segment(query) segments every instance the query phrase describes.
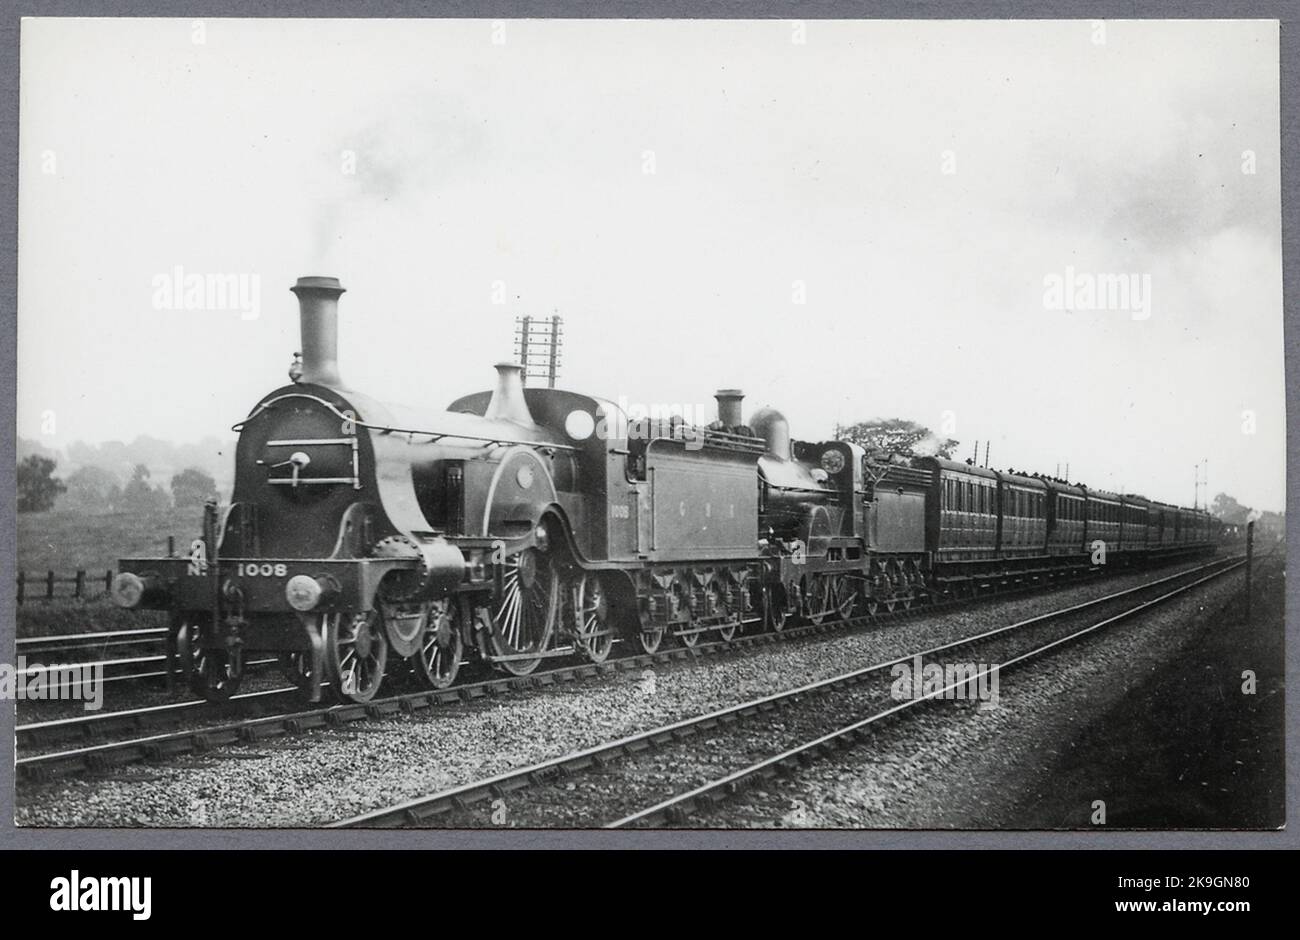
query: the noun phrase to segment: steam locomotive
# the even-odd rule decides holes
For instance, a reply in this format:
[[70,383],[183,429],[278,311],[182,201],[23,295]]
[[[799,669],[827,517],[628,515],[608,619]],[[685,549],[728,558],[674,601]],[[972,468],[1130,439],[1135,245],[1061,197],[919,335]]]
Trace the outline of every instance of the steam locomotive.
[[1206,513],[1036,476],[1001,472],[936,458],[879,458],[851,442],[798,442],[780,412],[763,407],[743,422],[740,390],[720,390],[717,420],[705,427],[632,421],[611,401],[565,390],[525,387],[519,364],[499,363],[495,388],[456,399],[444,412],[375,401],[341,381],[337,363],[338,280],[304,276],[291,289],[299,300],[303,348],[290,370],[291,383],[266,394],[239,424],[233,502],[221,512],[209,503],[201,536],[174,557],[122,560],[111,593],[119,606],[171,611],[170,649],[197,692],[221,700],[237,690],[250,653],[268,651],[311,700],[369,701],[401,663],[431,688],[448,687],[471,655],[511,674],[527,675],[548,657],[579,655],[601,663],[619,641],[652,652],[668,641],[692,648],[707,637],[730,639],[740,631],[780,630],[793,618],[814,623],[968,594],[1010,582],[1030,582],[1208,550],[1215,541],[1215,522]]

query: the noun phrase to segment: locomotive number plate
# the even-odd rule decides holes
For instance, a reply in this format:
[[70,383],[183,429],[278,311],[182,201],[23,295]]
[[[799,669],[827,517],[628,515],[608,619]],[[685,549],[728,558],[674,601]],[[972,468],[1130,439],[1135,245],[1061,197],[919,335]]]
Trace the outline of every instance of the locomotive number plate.
[[237,575],[253,577],[259,576],[266,577],[283,577],[287,575],[287,565],[283,563],[238,563],[236,570]]

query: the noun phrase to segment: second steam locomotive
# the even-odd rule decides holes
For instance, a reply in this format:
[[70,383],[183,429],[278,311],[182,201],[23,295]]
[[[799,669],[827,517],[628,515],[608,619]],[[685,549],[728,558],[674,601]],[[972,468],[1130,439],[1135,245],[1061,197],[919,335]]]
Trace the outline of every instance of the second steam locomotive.
[[249,654],[269,651],[308,696],[367,702],[403,660],[429,687],[447,687],[470,656],[514,674],[527,675],[548,657],[581,655],[600,663],[620,641],[652,652],[668,641],[692,647],[706,637],[727,639],[744,630],[780,630],[791,618],[815,623],[1096,569],[1196,553],[1214,545],[1216,523],[1207,513],[1042,477],[1000,472],[938,458],[880,459],[845,441],[795,441],[781,413],[764,407],[743,421],[740,391],[719,390],[717,420],[706,427],[633,423],[609,400],[557,389],[524,387],[521,366],[500,363],[495,388],[456,399],[446,410],[412,408],[375,401],[341,381],[337,363],[338,280],[305,276],[292,289],[299,299],[303,347],[288,384],[265,395],[239,425],[233,500],[223,513],[209,505],[202,535],[177,557],[122,560],[111,594],[118,605],[171,611],[173,648],[195,687],[208,698],[225,699],[238,687]]

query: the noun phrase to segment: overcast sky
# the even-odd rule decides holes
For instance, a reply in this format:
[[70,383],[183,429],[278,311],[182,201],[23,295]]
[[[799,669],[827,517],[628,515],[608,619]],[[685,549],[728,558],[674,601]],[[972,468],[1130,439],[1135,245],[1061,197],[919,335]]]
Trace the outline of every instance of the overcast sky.
[[[630,403],[708,405],[716,388],[737,385],[748,393],[746,412],[769,403],[787,412],[797,438],[825,439],[836,423],[899,415],[950,432],[968,457],[975,440],[992,440],[992,465],[1051,472],[1068,461],[1073,479],[1190,505],[1196,461],[1209,457],[1209,486],[1264,510],[1284,507],[1284,462],[1277,25],[1272,22],[898,22],[422,21],[24,20],[22,32],[18,433],[54,447],[147,434],[179,441],[222,435],[283,378],[299,337],[291,283],[305,273],[342,278],[341,370],[350,385],[383,399],[437,405],[492,384],[491,363],[511,355],[515,315],[561,313],[566,321],[562,385]],[[234,310],[157,309],[156,276],[233,273],[261,279],[258,316]],[[1051,309],[1045,289],[1067,275],[1134,275],[1150,289],[1146,310]]]

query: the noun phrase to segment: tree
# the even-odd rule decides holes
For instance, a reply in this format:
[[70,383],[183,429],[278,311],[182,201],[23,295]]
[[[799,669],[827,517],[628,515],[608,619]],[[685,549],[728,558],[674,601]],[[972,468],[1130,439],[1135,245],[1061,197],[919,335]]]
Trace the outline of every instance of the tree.
[[173,503],[177,508],[202,505],[206,500],[218,498],[215,480],[201,469],[190,467],[173,476],[170,482]]
[[853,442],[861,446],[870,454],[886,453],[907,456],[935,456],[950,459],[953,451],[960,442],[954,439],[941,439],[929,429],[915,422],[899,418],[886,419],[874,419],[845,426],[837,425],[834,436],[838,440]]
[[1236,499],[1225,493],[1219,493],[1215,497],[1210,508],[1211,513],[1227,524],[1243,525],[1248,522],[1252,514],[1252,509],[1239,503]]
[[165,508],[168,502],[168,496],[163,490],[149,484],[150,472],[145,464],[136,464],[133,471],[132,478],[123,491],[122,504],[124,509],[134,512],[147,512]]
[[52,475],[57,465],[55,459],[33,454],[17,465],[17,511],[21,513],[47,511],[53,508],[56,498],[65,491],[66,485]]
[[80,468],[67,477],[67,494],[62,502],[69,508],[90,513],[112,512],[122,500],[122,490],[118,477],[110,471],[99,466],[87,465]]

